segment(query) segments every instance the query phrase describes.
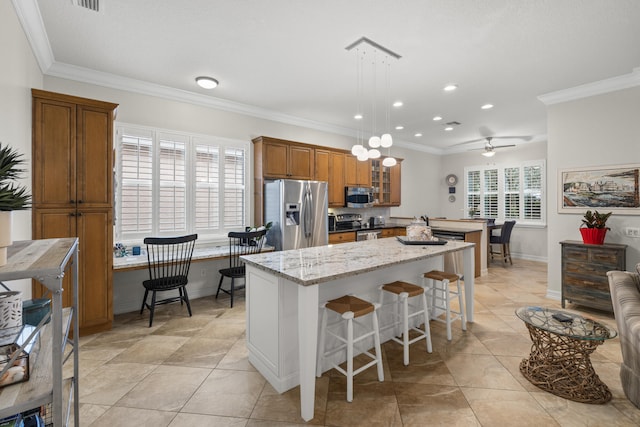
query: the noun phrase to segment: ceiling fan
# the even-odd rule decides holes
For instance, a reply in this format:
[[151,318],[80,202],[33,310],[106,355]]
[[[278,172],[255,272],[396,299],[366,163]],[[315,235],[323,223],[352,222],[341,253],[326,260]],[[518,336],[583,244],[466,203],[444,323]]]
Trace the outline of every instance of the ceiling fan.
[[484,148],[474,149],[469,150],[469,151],[480,150],[484,150],[481,154],[486,157],[491,157],[496,154],[495,153],[494,149],[513,147],[515,146],[515,144],[511,144],[501,145],[497,146],[493,145],[491,141],[495,138],[493,137],[486,137],[485,140],[486,140]]

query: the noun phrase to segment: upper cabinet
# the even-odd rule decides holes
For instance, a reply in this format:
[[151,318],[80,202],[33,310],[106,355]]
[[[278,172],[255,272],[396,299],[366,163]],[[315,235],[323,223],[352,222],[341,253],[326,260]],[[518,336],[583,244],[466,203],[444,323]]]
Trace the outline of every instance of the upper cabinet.
[[371,160],[371,185],[377,200],[376,205],[381,206],[400,206],[401,202],[401,165],[402,159],[397,159],[397,165],[390,167],[382,166],[382,158]]
[[308,179],[328,182],[328,206],[335,208],[345,207],[345,186],[374,187],[378,197],[378,206],[400,206],[400,195],[401,159],[391,168],[381,167],[381,159],[377,160],[360,161],[347,150],[318,146],[263,136],[252,139],[254,146],[254,223],[263,222],[263,188],[265,180],[274,179]]
[[314,179],[314,148],[311,146],[305,146],[283,140],[265,137],[260,137],[253,140],[254,144],[262,144],[262,165],[264,178],[305,179]]
[[356,157],[350,154],[345,156],[345,186],[368,187],[372,186],[371,164],[372,160],[362,161],[358,161]]
[[41,206],[65,208],[81,205],[88,208],[111,208],[113,201],[113,188],[111,180],[104,178],[112,175],[113,143],[112,126],[115,104],[83,99],[84,104],[78,104],[78,99],[48,92],[33,90],[34,97],[33,114],[33,128],[34,132],[33,161],[38,167],[33,169],[33,201],[36,208]]
[[344,197],[345,197],[344,189],[345,185],[345,153],[340,151],[316,148],[315,153],[315,180],[328,182],[328,207],[343,207],[345,203]]

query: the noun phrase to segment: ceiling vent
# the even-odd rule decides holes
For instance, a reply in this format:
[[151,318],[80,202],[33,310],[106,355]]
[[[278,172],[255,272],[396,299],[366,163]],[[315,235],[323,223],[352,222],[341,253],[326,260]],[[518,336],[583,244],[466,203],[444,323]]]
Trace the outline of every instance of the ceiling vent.
[[101,11],[100,10],[100,0],[74,0],[74,2],[77,6],[97,12]]

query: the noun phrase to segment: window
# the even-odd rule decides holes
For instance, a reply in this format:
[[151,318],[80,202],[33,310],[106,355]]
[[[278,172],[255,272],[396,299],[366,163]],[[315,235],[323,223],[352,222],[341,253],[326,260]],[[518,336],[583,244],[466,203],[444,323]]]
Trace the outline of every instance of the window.
[[116,233],[118,240],[138,240],[147,236],[163,236],[197,233],[203,238],[212,239],[226,237],[227,231],[243,229],[248,221],[248,160],[249,146],[248,142],[118,124],[116,128],[117,143],[116,196]]
[[521,224],[545,224],[544,189],[544,159],[515,165],[501,166],[481,166],[465,168],[465,187],[466,193],[465,197],[467,217],[482,217],[495,218],[499,220],[517,220]]

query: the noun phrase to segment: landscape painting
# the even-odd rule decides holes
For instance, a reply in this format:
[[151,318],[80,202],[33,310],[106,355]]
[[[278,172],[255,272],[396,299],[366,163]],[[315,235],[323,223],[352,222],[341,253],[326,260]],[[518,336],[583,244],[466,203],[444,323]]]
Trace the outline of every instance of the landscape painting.
[[618,214],[633,214],[640,215],[640,200],[639,185],[640,165],[623,165],[616,166],[581,168],[559,170],[559,180],[561,187],[559,191],[559,202],[558,207],[560,213],[570,213],[583,212],[587,210],[611,211]]

